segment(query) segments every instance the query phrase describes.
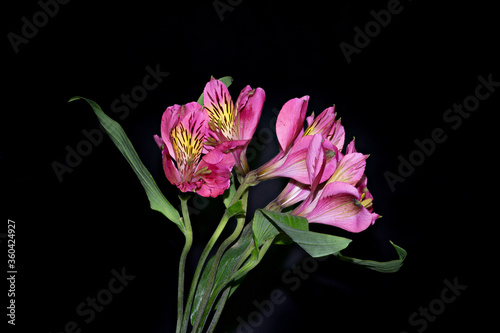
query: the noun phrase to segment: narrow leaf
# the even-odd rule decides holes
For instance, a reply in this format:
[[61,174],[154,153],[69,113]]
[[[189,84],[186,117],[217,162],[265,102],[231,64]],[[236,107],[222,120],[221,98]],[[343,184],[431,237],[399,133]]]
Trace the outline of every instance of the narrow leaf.
[[162,193],[151,175],[140,159],[132,144],[125,133],[121,125],[106,115],[102,110],[98,104],[91,100],[81,97],[72,97],[69,102],[81,99],[86,101],[92,108],[101,124],[106,130],[110,138],[123,155],[132,168],[144,188],[150,203],[151,209],[158,211],[164,215],[170,220],[178,225],[183,231],[184,227],[181,221],[179,213],[169,202]]
[[398,255],[398,259],[384,262],[380,262],[371,260],[363,260],[344,256],[339,253],[336,253],[335,256],[344,261],[365,266],[370,269],[380,272],[385,273],[393,273],[398,271],[401,267],[408,253],[402,248],[398,246],[391,241],[390,242],[396,250]]

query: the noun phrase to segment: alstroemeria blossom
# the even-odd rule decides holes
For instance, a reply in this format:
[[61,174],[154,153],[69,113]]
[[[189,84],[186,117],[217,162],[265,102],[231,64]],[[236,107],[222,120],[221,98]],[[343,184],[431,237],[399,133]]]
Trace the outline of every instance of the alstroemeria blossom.
[[203,92],[204,108],[208,116],[208,124],[206,149],[210,150],[222,143],[231,141],[235,142],[234,147],[231,151],[235,159],[235,167],[238,173],[244,175],[249,171],[248,163],[246,157],[246,150],[253,136],[260,118],[265,97],[265,93],[263,89],[259,88],[253,89],[248,85],[242,89],[235,106],[227,88],[221,81],[213,78],[206,85]]
[[162,151],[162,159],[164,171],[168,180],[183,192],[195,192],[206,197],[216,197],[224,192],[230,186],[230,174],[235,161],[231,155],[224,153],[230,147],[223,145],[214,149],[202,157],[203,149],[206,139],[208,124],[208,119],[200,104],[192,102],[182,106],[176,105],[168,107],[162,116],[161,129],[161,138],[155,135],[155,140]]
[[308,97],[302,100],[296,99],[289,101],[279,114],[287,116],[291,121],[286,122],[284,116],[277,124],[277,133],[280,144],[280,150],[276,157],[257,170],[257,176],[262,180],[278,177],[289,177],[290,181],[282,192],[267,208],[277,210],[299,204],[291,213],[295,215],[306,217],[310,223],[320,223],[336,226],[351,232],[360,232],[375,222],[379,215],[373,212],[372,196],[366,187],[366,177],[364,173],[367,156],[357,152],[354,146],[354,140],[347,145],[345,154],[340,153],[344,146],[345,134],[344,129],[336,115],[334,107],[329,107],[316,117],[313,114],[305,119],[307,127],[304,131],[303,126],[305,111],[303,107],[307,105]]

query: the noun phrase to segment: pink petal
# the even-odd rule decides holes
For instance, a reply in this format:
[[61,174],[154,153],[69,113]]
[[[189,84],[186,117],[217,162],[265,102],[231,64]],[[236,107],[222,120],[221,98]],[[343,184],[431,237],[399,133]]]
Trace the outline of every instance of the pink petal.
[[237,139],[243,139],[250,140],[253,136],[259,121],[262,111],[263,104],[265,100],[265,93],[263,89],[259,88],[252,90],[250,86],[246,86],[241,92],[236,104],[237,106],[237,121],[240,122],[236,125],[239,130]]
[[162,152],[162,162],[164,171],[167,178],[173,185],[178,185],[181,181],[180,173],[173,162],[173,161],[166,147],[165,146]]
[[203,92],[204,100],[204,107],[209,118],[210,123],[214,126],[228,139],[232,139],[232,135],[234,128],[235,112],[232,99],[226,86],[220,81],[212,78],[206,85]]
[[307,185],[311,184],[309,175],[306,163],[306,159],[310,144],[314,136],[306,136],[299,139],[291,148],[287,155],[283,164],[272,173],[273,177],[286,177],[294,179],[297,181]]
[[291,179],[275,201],[282,207],[280,208],[285,208],[291,206],[304,200],[308,197],[311,192],[310,187],[306,185]]
[[332,134],[327,138],[339,149],[337,150],[342,151],[345,139],[345,132],[344,128],[341,124],[341,120],[340,119],[335,122],[335,123],[333,127]]
[[161,126],[161,138],[164,142],[171,156],[175,158],[175,152],[172,145],[171,138],[172,132],[179,123],[182,123],[183,127],[187,129],[192,134],[200,135],[206,137],[207,117],[203,110],[202,106],[195,102],[191,102],[184,105],[174,105],[167,108],[162,117]]
[[355,138],[353,138],[353,140],[347,145],[346,150],[346,154],[354,153],[358,151],[356,150],[355,145]]
[[312,112],[310,116],[306,117],[306,121],[307,127],[308,128],[311,126],[314,121],[315,117],[314,112]]
[[200,133],[205,137],[207,125],[208,118],[201,105],[196,102],[191,102],[182,106],[180,112],[181,122],[184,126],[192,134]]
[[333,134],[333,128],[335,121],[336,115],[334,111],[334,107],[329,107],[322,112],[315,118],[311,119],[312,115],[307,119],[308,126],[306,130],[306,135],[313,135],[318,133],[322,134],[326,137]]
[[315,134],[309,145],[306,157],[306,163],[309,179],[309,184],[313,184],[315,180],[324,167],[325,159],[323,145],[324,137],[320,134]]
[[[170,142],[175,156],[175,160],[182,179],[185,181],[191,181],[195,169],[200,159],[205,141],[207,128],[207,118],[200,104],[193,102],[182,106],[179,111],[180,119],[176,126],[171,130],[168,142]],[[165,138],[162,139],[167,142]]]
[[305,96],[301,98],[295,98],[290,100],[284,104],[277,118],[276,131],[281,150],[285,152],[289,150],[292,144],[303,129],[305,116],[309,100],[309,96]]
[[181,106],[176,104],[167,108],[163,114],[161,122],[161,136],[171,157],[174,157],[175,155],[170,138],[171,131],[177,124],[180,120],[180,114]]
[[320,178],[319,183],[322,183],[328,180],[336,170],[339,159],[340,154],[336,146],[334,146],[330,141],[326,140],[323,143],[325,154],[325,165]]
[[333,106],[326,109],[315,118],[314,119],[314,114],[307,118],[307,123],[308,125],[304,135],[312,135],[320,133],[333,144],[337,147],[338,150],[342,150],[344,142],[344,138],[345,134],[343,126],[340,123],[340,119],[335,122],[336,115],[334,106]]
[[200,175],[203,182],[200,187],[196,192],[201,195],[207,197],[209,196],[216,197],[224,192],[230,185],[230,181],[231,171],[235,161],[231,154],[226,154],[221,151],[222,150],[218,148],[213,150],[203,157],[198,166],[198,170],[206,169],[210,172],[204,172]]
[[158,136],[159,135],[154,135],[154,139],[159,148],[162,149],[162,147],[164,144],[164,143],[163,139]]
[[326,185],[316,206],[306,217],[310,223],[320,223],[335,226],[351,232],[359,232],[364,230],[373,223],[373,219],[372,215],[359,201],[359,194],[357,189],[353,186],[349,184],[341,182],[334,182]]
[[369,156],[359,153],[351,153],[343,156],[338,165],[335,171],[331,177],[328,181],[329,183],[334,182],[344,182],[349,184],[354,185],[360,180],[363,175],[366,164],[366,158]]

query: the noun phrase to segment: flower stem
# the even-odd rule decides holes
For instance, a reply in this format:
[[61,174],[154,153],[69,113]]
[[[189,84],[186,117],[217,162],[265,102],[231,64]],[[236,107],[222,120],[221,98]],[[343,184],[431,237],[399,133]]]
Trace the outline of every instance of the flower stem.
[[178,297],[177,314],[177,318],[176,333],[180,332],[182,321],[184,309],[183,310],[184,294],[184,278],[185,266],[187,255],[191,247],[192,243],[192,231],[189,213],[187,203],[189,196],[183,195],[179,196],[181,203],[182,211],[184,228],[185,242],[180,258],[179,262],[178,281]]
[[[220,283],[218,285],[212,293],[209,298],[208,305],[205,311],[206,313],[204,317],[204,321],[206,315],[217,298],[218,294],[223,290],[224,290],[219,302],[217,310],[214,316],[210,325],[207,333],[213,332],[220,316],[223,308],[229,296],[230,289],[229,284],[233,281],[247,274],[247,273],[258,265],[269,248],[274,240],[266,240],[260,250],[258,258],[251,260],[241,267],[227,278]],[[242,256],[242,259],[245,258],[246,259],[252,252],[252,242],[249,247]],[[238,264],[235,268],[242,264],[245,260],[240,260]],[[201,332],[201,328],[200,330],[197,332]]]
[[[233,232],[220,246],[214,257],[208,278],[204,293],[206,297],[202,299],[197,315],[193,324],[193,332],[200,332],[203,328],[206,318],[208,315],[212,306],[213,301],[209,303],[211,292],[214,285],[218,267],[221,259],[227,249],[240,235],[244,225],[245,217],[239,217],[237,220],[237,226]],[[244,191],[242,195],[242,206],[244,211],[246,212],[248,196],[248,191]]]
[[[229,219],[228,215],[226,210],[223,216],[212,236],[205,247],[201,255],[194,273],[193,280],[192,280],[186,305],[182,319],[182,323],[181,328],[179,332],[186,333],[188,328],[190,314],[196,290],[202,271],[204,265],[210,252],[224,229]],[[239,187],[236,192],[228,206],[229,207],[238,201],[243,194],[247,189],[251,185],[244,181]]]

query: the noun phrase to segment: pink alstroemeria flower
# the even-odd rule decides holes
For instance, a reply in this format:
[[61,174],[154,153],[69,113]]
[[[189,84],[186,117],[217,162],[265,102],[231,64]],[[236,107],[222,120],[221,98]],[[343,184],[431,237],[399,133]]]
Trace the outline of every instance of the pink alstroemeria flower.
[[[318,181],[314,182],[308,197],[296,208],[291,213],[295,215],[306,217],[310,223],[320,223],[335,226],[351,232],[358,232],[362,231],[375,222],[380,216],[373,212],[372,202],[373,198],[366,188],[366,177],[364,173],[367,155],[356,152],[353,140],[348,146],[346,155],[340,156],[334,172],[326,183],[320,185]],[[313,171],[308,169],[310,173]]]
[[182,106],[176,105],[168,107],[162,116],[161,127],[161,138],[155,135],[155,140],[162,151],[162,159],[164,171],[168,180],[183,192],[195,192],[205,197],[216,197],[221,194],[229,187],[231,170],[235,162],[233,156],[223,153],[228,149],[228,145],[221,145],[202,157],[203,148],[205,143],[208,125],[208,120],[202,106],[195,102],[192,102]]
[[246,156],[246,150],[253,136],[260,118],[265,97],[265,93],[263,89],[259,88],[253,89],[248,85],[242,89],[235,106],[227,88],[221,81],[213,78],[206,84],[203,92],[204,108],[208,116],[208,125],[206,149],[210,150],[224,142],[233,142],[231,151],[235,159],[235,167],[237,172],[244,176],[249,170],[248,162]]
[[333,107],[326,108],[317,118],[313,114],[305,119],[308,127],[304,130],[302,126],[308,101],[308,95],[301,100],[295,99],[287,102],[278,116],[277,127],[277,134],[280,145],[280,151],[277,156],[255,171],[260,181],[277,177],[287,177],[291,179],[280,195],[269,205],[267,209],[279,210],[300,203],[291,213],[295,215],[306,217],[310,223],[320,223],[336,226],[351,232],[359,232],[366,229],[380,216],[373,212],[372,202],[373,198],[366,187],[366,177],[364,173],[367,155],[359,154],[354,147],[354,140],[347,146],[345,155],[340,152],[344,147],[345,131],[339,120],[335,120],[336,114]]

